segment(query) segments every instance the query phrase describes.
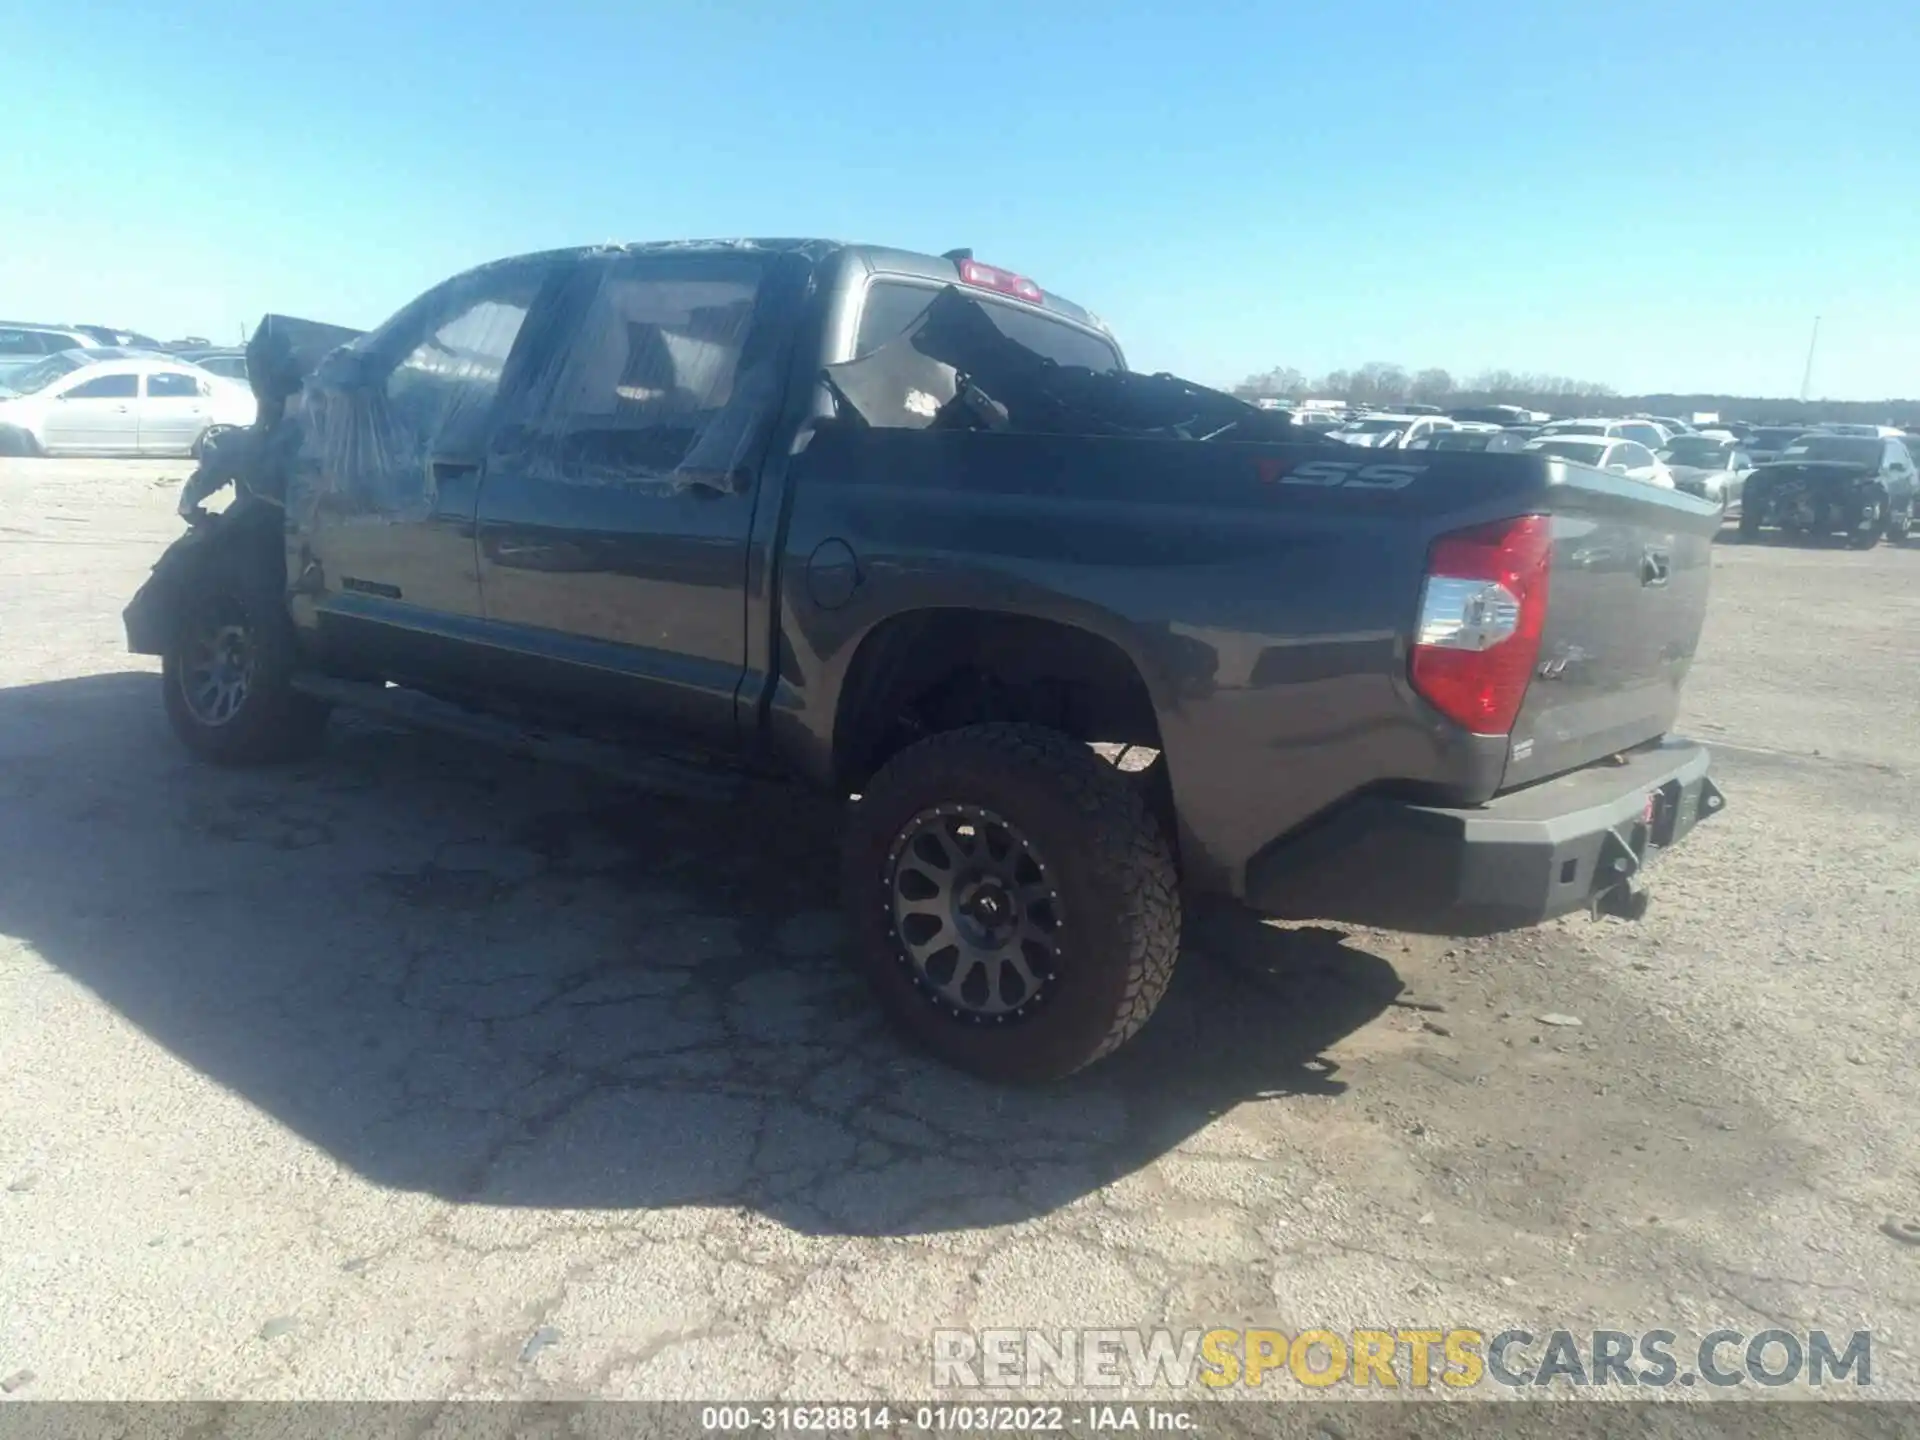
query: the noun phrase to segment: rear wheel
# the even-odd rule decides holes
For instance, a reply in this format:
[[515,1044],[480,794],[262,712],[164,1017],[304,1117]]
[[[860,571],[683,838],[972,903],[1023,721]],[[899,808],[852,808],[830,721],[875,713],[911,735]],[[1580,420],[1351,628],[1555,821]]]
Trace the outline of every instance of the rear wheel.
[[1759,507],[1752,503],[1743,503],[1738,522],[1738,533],[1742,541],[1752,542],[1758,539],[1761,531],[1761,513]]
[[291,689],[297,649],[274,556],[256,557],[232,553],[211,559],[182,598],[173,639],[162,659],[165,709],[175,734],[197,757],[220,764],[245,765],[288,759],[314,750],[322,740],[329,707]]
[[1897,513],[1889,513],[1886,528],[1887,539],[1899,544],[1907,544],[1912,540],[1913,530],[1915,501],[1909,500],[1906,506]]
[[861,964],[890,1018],[917,1043],[949,1063],[998,1082],[1037,1082],[1063,1077],[1111,1053],[1143,1026],[1168,987],[1180,944],[1180,909],[1172,853],[1137,784],[1078,741],[1029,724],[984,724],[934,736],[900,753],[876,775],[850,813],[843,851],[844,883]]

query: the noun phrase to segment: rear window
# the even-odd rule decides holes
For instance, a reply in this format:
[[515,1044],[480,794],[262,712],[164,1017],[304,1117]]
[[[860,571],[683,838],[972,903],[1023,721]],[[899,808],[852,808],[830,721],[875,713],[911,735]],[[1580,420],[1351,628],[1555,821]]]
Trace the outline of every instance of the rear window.
[[[1003,335],[1060,364],[1100,371],[1119,370],[1121,360],[1113,346],[1097,336],[1039,310],[995,301],[980,295],[983,308]],[[866,356],[901,335],[941,292],[935,287],[881,281],[870,286],[861,319],[856,346],[856,356]]]
[[47,357],[6,377],[4,387],[20,395],[37,393],[66,375],[91,363],[84,352],[69,351]]

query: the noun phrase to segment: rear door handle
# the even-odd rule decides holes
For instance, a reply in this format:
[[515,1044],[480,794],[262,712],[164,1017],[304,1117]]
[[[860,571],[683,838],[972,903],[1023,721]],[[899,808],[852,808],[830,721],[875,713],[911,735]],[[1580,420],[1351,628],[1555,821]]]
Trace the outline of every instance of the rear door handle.
[[1664,550],[1650,547],[1643,552],[1641,571],[1641,580],[1644,587],[1664,586],[1670,578],[1670,553]]

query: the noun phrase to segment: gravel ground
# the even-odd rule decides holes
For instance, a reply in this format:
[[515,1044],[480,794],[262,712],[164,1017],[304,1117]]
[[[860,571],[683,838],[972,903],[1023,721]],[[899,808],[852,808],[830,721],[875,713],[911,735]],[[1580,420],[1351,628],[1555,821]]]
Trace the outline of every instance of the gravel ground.
[[1570,921],[1484,942],[1203,923],[1163,1014],[1115,1061],[1048,1093],[1004,1094],[937,1069],[893,1042],[836,956],[831,811],[783,791],[742,786],[717,802],[506,758],[469,742],[343,722],[320,761],[238,775],[190,765],[165,731],[151,663],[124,655],[118,611],[168,538],[181,464],[0,461],[0,1382],[14,1398],[909,1397],[928,1395],[934,1327],[1326,1326],[1873,1330],[1877,1396],[1920,1395],[1920,1249],[1881,1232],[1889,1217],[1920,1219],[1920,974],[1920,551],[1723,546],[1684,727],[1711,740],[1730,809],[1661,863],[1644,923]]

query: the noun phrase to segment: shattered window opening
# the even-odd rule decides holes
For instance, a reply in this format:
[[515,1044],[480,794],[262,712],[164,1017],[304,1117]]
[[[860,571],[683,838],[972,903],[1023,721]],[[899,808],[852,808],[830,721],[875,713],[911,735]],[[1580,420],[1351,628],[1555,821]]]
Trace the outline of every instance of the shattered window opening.
[[[1044,312],[1019,308],[980,297],[971,297],[1002,334],[1057,364],[1104,372],[1120,370],[1120,358],[1112,345]],[[863,358],[904,333],[928,308],[944,287],[878,279],[869,287],[861,315],[855,358]]]
[[470,272],[411,303],[379,330],[355,342],[342,356],[346,364],[323,368],[305,388],[304,469],[317,478],[319,494],[344,513],[383,517],[419,518],[432,510],[438,497],[433,467],[435,460],[477,458],[484,446],[507,363],[549,271],[544,265],[500,264]]
[[748,452],[779,396],[778,374],[771,354],[743,366],[766,266],[759,258],[732,257],[616,256],[586,261],[562,289],[548,341],[535,340],[494,449],[537,479],[568,483],[682,486],[693,482],[731,488]]

